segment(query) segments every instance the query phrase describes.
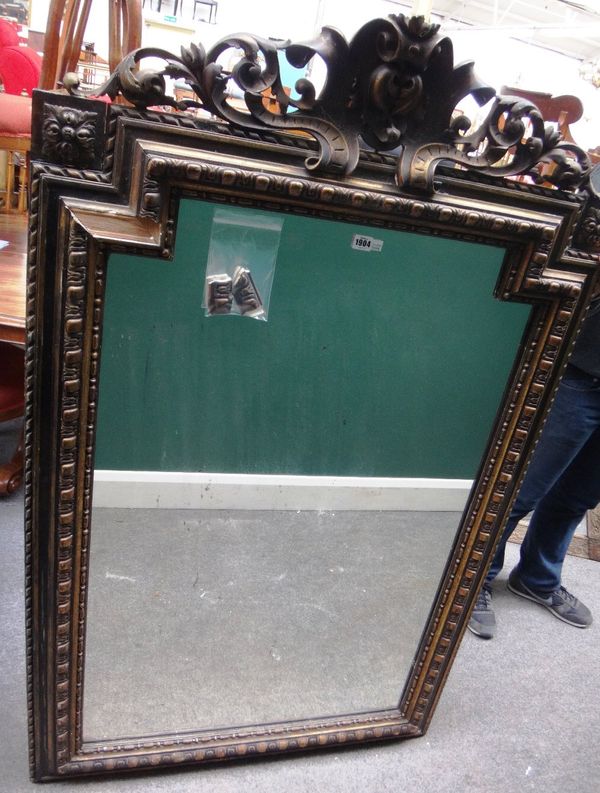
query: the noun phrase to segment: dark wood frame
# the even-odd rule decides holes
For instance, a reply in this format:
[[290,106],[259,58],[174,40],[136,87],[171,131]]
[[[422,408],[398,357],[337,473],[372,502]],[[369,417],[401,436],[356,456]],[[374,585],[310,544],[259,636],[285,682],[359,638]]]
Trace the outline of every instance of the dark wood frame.
[[[598,269],[596,198],[585,189],[573,194],[443,167],[436,170],[437,193],[396,187],[394,155],[362,152],[353,173],[332,175],[306,168],[304,160],[315,148],[305,137],[203,122],[182,114],[166,114],[40,92],[34,98],[26,374],[26,584],[31,773],[35,780],[261,756],[312,748],[423,735],[430,722],[501,529],[552,400],[578,326],[589,303]],[[180,197],[227,202],[501,246],[507,251],[496,291],[498,299],[531,302],[532,313],[464,515],[397,709],[267,725],[91,743],[82,739],[82,707],[92,479],[106,259],[113,250],[170,259],[173,251]]]

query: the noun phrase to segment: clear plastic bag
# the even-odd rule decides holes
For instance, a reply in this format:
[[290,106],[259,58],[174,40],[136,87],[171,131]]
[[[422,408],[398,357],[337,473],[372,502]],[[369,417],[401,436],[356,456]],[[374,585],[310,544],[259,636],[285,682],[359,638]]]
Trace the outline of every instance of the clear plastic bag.
[[283,219],[262,213],[240,208],[218,208],[214,213],[207,262],[203,305],[206,316],[229,315],[238,315],[266,321],[268,317],[269,302],[283,223]]

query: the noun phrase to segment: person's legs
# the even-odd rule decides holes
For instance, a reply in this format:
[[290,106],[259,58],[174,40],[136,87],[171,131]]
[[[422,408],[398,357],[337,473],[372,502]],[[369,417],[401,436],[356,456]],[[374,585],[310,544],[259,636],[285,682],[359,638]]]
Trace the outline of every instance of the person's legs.
[[[595,504],[600,468],[600,449],[597,445],[600,441],[600,381],[569,366],[557,393],[554,404],[517,496],[469,622],[470,630],[482,638],[493,638],[496,625],[491,599],[491,583],[503,567],[506,543],[522,517],[535,510],[522,553],[522,563],[527,576],[527,570],[536,570],[539,577],[545,573],[547,582],[558,575],[572,535],[586,510]],[[553,604],[552,612],[574,625],[576,619],[588,620],[577,599],[567,593],[558,605]],[[571,515],[555,522],[547,534],[544,529],[547,495],[549,512],[555,508],[551,503],[561,492],[563,501],[565,492],[572,495],[566,499]],[[580,486],[571,488],[571,482],[585,470]],[[511,587],[514,593],[529,596]],[[566,473],[573,462],[573,473]],[[556,609],[563,610],[566,616],[561,616]],[[558,484],[564,475],[566,481]]]
[[510,537],[514,531],[519,521],[532,510],[527,509],[523,512],[517,511],[514,505],[503,532],[501,539],[487,573],[484,585],[489,589],[493,581],[502,569],[504,565],[506,545]]
[[543,592],[552,592],[560,586],[562,566],[570,543],[576,529],[589,509],[593,509],[600,501],[600,428],[598,428],[548,493],[540,500],[534,512],[521,548],[518,570],[519,578],[531,589]]
[[[559,388],[551,411],[521,486],[486,578],[487,587],[503,567],[506,543],[521,519],[536,509],[544,497],[550,493],[585,446],[590,442],[589,448],[567,481],[571,486],[575,477],[584,476],[580,487],[575,487],[568,507],[581,508],[581,504],[592,502],[597,491],[597,480],[600,467],[600,447],[597,440],[592,442],[592,437],[600,432],[600,383],[597,379],[569,367]],[[546,541],[546,553],[550,553],[549,559],[560,557],[567,536],[565,553],[579,519],[574,525],[555,522]],[[537,564],[531,555],[534,545],[545,532],[542,524],[533,517],[533,530],[525,544],[532,564]],[[554,552],[548,552],[548,545],[554,546]],[[557,486],[556,495],[564,490]],[[589,507],[585,506],[582,516]],[[588,465],[588,471],[582,471]]]

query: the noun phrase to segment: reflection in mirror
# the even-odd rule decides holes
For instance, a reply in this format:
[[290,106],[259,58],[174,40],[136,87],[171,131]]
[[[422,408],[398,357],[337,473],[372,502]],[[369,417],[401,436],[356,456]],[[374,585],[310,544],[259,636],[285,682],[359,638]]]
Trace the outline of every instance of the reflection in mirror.
[[493,292],[505,251],[469,242],[240,207],[226,210],[235,217],[232,246],[219,259],[219,206],[185,199],[180,206],[174,262],[112,254],[108,265],[93,502],[83,730],[85,740],[279,721],[384,709],[397,706],[529,314],[529,306],[495,301]]

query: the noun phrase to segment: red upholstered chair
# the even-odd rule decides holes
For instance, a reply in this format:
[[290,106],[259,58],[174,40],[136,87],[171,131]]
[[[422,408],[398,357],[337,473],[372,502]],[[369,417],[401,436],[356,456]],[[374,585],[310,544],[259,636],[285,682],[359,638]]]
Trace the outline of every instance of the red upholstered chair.
[[[3,375],[0,379],[0,423],[23,416],[24,411],[24,351],[10,344],[0,342],[0,371]],[[16,451],[9,463],[0,466],[0,495],[5,495],[13,492],[19,487],[22,480],[23,466],[23,454],[22,443],[20,442]]]
[[0,19],[0,80],[6,93],[19,95],[25,92],[31,97],[32,90],[38,86],[41,72],[42,60],[39,54],[29,47],[20,45],[17,30],[14,24],[8,20]]
[[42,64],[42,59],[32,48],[17,45],[0,48],[0,79],[6,93],[19,95],[25,91],[29,97],[38,85]]
[[19,45],[19,38],[16,26],[14,23],[9,20],[3,19],[0,18],[0,48]]
[[[40,78],[42,59],[35,51],[28,47],[19,45],[19,39],[16,27],[10,21],[0,19],[0,81],[4,90],[0,97],[0,149],[7,151],[7,172],[4,211],[12,211],[14,203],[17,210],[23,213],[26,209],[27,181],[27,157],[30,149],[31,133],[31,102],[30,97]],[[15,184],[15,161],[23,166],[19,170],[19,196],[14,202]]]

